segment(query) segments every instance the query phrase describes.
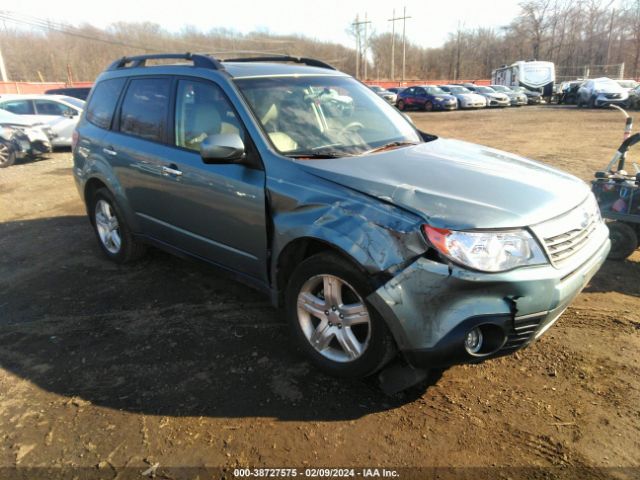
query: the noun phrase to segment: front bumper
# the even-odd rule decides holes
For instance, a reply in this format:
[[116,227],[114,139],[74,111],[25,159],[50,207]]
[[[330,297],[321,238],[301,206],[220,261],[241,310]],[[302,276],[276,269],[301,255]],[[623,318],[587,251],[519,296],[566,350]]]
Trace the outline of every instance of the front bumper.
[[[456,364],[476,362],[510,353],[529,344],[553,324],[585,286],[604,262],[610,249],[610,242],[605,228],[598,240],[579,266],[570,266],[562,269],[549,265],[522,268],[500,273],[486,273],[474,272],[455,266],[451,266],[421,257],[403,271],[368,296],[368,300],[387,322],[401,351],[409,363],[418,368],[440,368]],[[491,325],[491,329],[501,331],[501,342],[497,349],[482,355],[470,355],[464,347],[465,335],[470,329],[480,325]]]
[[457,108],[457,101],[453,101],[449,100],[450,101],[444,101],[440,102],[436,101],[433,102],[434,108],[436,110],[456,110]]
[[510,106],[510,100],[500,100],[493,98],[488,98],[488,106],[491,107],[506,107]]
[[609,98],[604,94],[599,94],[594,101],[594,105],[597,107],[612,105],[626,105],[628,98],[627,94],[622,95],[618,98]]

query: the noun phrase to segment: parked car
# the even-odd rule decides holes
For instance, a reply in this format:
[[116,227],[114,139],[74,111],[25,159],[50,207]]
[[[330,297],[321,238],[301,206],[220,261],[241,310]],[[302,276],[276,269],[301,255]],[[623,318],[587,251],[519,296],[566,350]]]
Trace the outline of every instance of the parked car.
[[458,103],[458,108],[463,109],[472,109],[485,108],[487,104],[486,97],[476,94],[464,87],[456,85],[440,85],[439,88],[445,92],[455,97]]
[[640,85],[639,85],[629,92],[629,95],[626,103],[626,107],[628,108],[635,109],[639,109],[640,107]]
[[47,126],[31,120],[0,109],[0,168],[5,168],[13,164],[17,159],[21,159],[27,157],[35,157],[47,153],[51,151],[50,134],[50,130]]
[[388,91],[396,94],[396,95],[398,94],[406,88],[407,87],[391,87],[386,89]]
[[606,106],[613,104],[620,105],[625,105],[629,96],[628,92],[615,81],[604,77],[602,78],[588,80],[578,89],[576,103],[577,107],[587,106],[591,108],[596,108]]
[[418,109],[427,111],[442,110],[453,110],[457,109],[457,100],[455,96],[449,94],[443,90],[436,86],[413,86],[405,89],[398,95],[397,106],[399,110]]
[[397,98],[397,94],[387,90],[379,86],[373,86],[368,87],[373,91],[379,96],[384,99],[390,104],[395,105]]
[[[541,336],[558,318],[604,262],[611,244],[590,188],[577,178],[537,162],[490,148],[419,132],[407,118],[353,78],[317,60],[295,57],[244,58],[224,61],[201,55],[156,54],[119,59],[98,77],[87,108],[78,125],[73,152],[75,180],[102,251],[112,262],[125,263],[140,257],[148,244],[203,260],[268,294],[274,305],[284,306],[294,341],[317,367],[333,375],[356,377],[373,374],[399,353],[404,361],[422,370],[469,362],[476,362],[517,351]],[[309,96],[311,89],[333,88],[352,98],[356,108],[349,116],[324,111],[322,103]],[[188,59],[198,68],[183,64],[145,66],[146,58]]]
[[490,87],[497,92],[505,94],[509,99],[511,106],[520,106],[527,105],[528,101],[527,96],[523,93],[514,90],[506,86],[502,85],[490,85]]
[[506,94],[497,92],[491,88],[486,86],[481,86],[469,84],[465,87],[473,92],[483,96],[486,98],[488,107],[506,107],[510,106],[510,99]]
[[517,87],[511,87],[511,89],[517,92],[524,94],[527,98],[527,105],[534,105],[541,104],[543,101],[542,94],[538,91],[533,91],[521,86]]
[[66,96],[77,98],[81,100],[86,101],[91,89],[90,87],[68,87],[64,88],[50,89],[45,91],[45,94],[57,95],[61,95]]
[[576,104],[577,99],[578,91],[584,82],[583,80],[579,80],[575,81],[570,81],[562,82],[560,88],[560,92],[558,98],[558,104]]
[[85,102],[73,97],[38,94],[1,94],[0,99],[0,109],[8,111],[17,115],[27,116],[37,122],[48,124],[51,128],[53,135],[51,142],[54,147],[71,147],[73,132],[83,111]]

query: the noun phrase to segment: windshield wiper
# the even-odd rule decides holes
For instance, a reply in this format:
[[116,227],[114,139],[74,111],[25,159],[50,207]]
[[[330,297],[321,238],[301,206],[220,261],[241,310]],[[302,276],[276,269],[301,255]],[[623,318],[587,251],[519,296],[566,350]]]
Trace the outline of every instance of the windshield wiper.
[[302,153],[298,153],[290,155],[285,155],[288,157],[298,159],[332,159],[344,157],[349,157],[354,156],[353,154],[341,152],[306,152]]
[[405,146],[417,145],[417,142],[401,141],[394,141],[374,148],[366,151],[359,155],[365,155],[382,151],[393,148]]

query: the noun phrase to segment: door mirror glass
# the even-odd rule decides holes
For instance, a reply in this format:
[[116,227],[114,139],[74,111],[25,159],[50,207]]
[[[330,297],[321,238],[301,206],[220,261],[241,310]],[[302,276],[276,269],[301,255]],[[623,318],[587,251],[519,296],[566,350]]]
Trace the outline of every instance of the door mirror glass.
[[205,163],[235,163],[245,158],[245,147],[243,142],[239,135],[234,133],[227,134],[213,134],[204,139],[200,145],[201,157]]
[[64,116],[68,118],[72,118],[76,116],[78,113],[78,112],[70,108],[66,110],[65,110],[63,114]]

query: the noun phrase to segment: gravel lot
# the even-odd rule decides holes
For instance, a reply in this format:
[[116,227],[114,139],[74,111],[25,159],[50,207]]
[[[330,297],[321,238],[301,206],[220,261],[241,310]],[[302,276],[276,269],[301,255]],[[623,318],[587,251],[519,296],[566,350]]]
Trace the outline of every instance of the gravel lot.
[[[486,467],[464,471],[472,478],[575,476],[580,468],[582,478],[637,478],[640,474],[640,252],[625,262],[608,262],[555,326],[535,344],[513,356],[476,365],[452,367],[420,388],[392,397],[381,394],[374,381],[340,381],[315,372],[290,345],[282,313],[270,307],[265,297],[203,265],[155,251],[133,266],[115,266],[101,255],[73,182],[71,153],[61,152],[0,171],[0,479],[27,473],[31,467],[51,468],[47,478],[141,478],[141,472],[161,478],[196,478],[196,472],[176,467],[226,467],[229,479],[235,466],[308,467]],[[624,121],[618,112],[543,106],[474,112],[412,113],[418,127],[441,136],[455,137],[519,153],[569,171],[586,180],[607,163],[622,136]],[[436,470],[440,478],[463,471]],[[402,477],[426,475],[407,469]],[[549,470],[513,470],[527,465]],[[607,467],[634,467],[613,471]]]

